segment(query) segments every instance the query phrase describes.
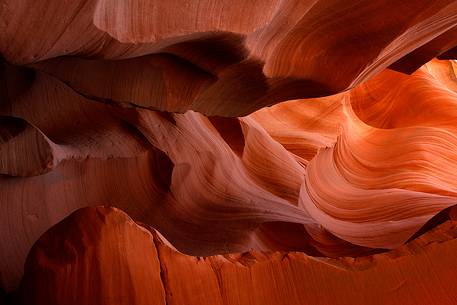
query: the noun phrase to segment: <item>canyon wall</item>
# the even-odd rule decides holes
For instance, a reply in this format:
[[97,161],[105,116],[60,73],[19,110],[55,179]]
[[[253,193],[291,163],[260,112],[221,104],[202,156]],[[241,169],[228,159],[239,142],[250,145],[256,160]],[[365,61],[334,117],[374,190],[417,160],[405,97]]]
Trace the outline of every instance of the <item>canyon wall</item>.
[[0,0],[0,228],[2,245],[0,249],[0,286],[8,303],[35,304],[457,304],[457,267],[454,261],[457,209],[457,2],[453,0],[419,1],[382,0],[366,1],[327,0],[201,1],[92,0],[62,1]]

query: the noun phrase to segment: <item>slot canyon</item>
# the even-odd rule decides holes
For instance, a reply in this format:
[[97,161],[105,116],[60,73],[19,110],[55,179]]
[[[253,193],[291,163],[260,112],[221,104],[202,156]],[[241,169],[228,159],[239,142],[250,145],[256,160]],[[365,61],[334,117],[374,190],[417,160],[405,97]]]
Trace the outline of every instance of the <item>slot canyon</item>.
[[457,0],[0,0],[0,305],[375,305],[379,304],[438,305],[457,304]]

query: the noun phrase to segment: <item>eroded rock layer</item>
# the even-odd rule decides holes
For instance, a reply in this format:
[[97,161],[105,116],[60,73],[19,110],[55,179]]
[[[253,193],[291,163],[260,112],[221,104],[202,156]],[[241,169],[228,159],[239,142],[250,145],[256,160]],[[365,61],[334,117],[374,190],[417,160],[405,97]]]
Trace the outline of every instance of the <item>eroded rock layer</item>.
[[[22,285],[24,304],[112,304],[115,300],[117,304],[208,304],[238,304],[378,304],[455,304],[457,297],[455,290],[455,272],[457,265],[453,255],[457,248],[457,221],[450,220],[411,242],[386,254],[379,254],[356,259],[318,259],[296,252],[278,252],[266,253],[254,251],[239,254],[219,255],[202,258],[183,255],[167,245],[165,240],[153,230],[149,232],[132,221],[127,215],[116,209],[104,207],[80,209],[44,234],[34,246],[29,255],[25,268],[25,275]],[[107,273],[112,274],[109,280],[105,278]]]
[[[313,0],[249,1],[190,1],[96,0],[59,1],[0,0],[0,227],[2,246],[0,250],[0,289],[32,304],[91,304],[204,304],[203,297],[213,304],[321,304],[368,304],[370,295],[382,304],[406,303],[449,304],[456,301],[451,286],[457,283],[450,273],[457,272],[452,257],[457,196],[457,2],[453,0],[380,1]],[[104,204],[117,208],[80,209]],[[420,277],[435,277],[424,285]],[[334,292],[323,298],[322,290]]]
[[207,115],[242,116],[262,107],[293,98],[315,97],[333,94],[355,86],[391,65],[398,70],[412,72],[434,57],[444,54],[457,45],[457,3],[453,0],[377,1],[315,0],[274,0],[252,1],[227,0],[163,1],[156,0],[76,1],[57,1],[3,0],[0,10],[0,52],[10,62],[29,66],[58,78],[80,94],[101,101],[124,105],[131,105],[172,112],[198,111]]

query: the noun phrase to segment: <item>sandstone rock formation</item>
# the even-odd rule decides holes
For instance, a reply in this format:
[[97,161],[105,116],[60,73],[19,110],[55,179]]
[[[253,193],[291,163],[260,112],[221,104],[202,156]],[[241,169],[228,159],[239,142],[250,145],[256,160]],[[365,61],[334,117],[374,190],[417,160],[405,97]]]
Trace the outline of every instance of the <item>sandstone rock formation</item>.
[[457,2],[453,0],[385,0],[363,1],[331,0],[193,1],[99,0],[0,0],[0,233],[0,287],[12,301],[33,304],[232,304],[456,304],[457,267],[453,261],[457,196]]
[[[298,252],[281,252],[265,253],[254,251],[238,254],[218,255],[206,257],[192,257],[181,254],[166,244],[161,236],[153,230],[149,233],[146,229],[136,224],[126,215],[117,209],[102,207],[80,209],[44,234],[33,247],[27,260],[22,288],[25,304],[169,304],[294,304],[456,304],[457,296],[454,292],[457,263],[454,258],[457,245],[457,221],[450,220],[411,242],[386,254],[379,254],[356,259],[336,259],[314,258]],[[108,272],[111,276],[108,281],[105,277]]]

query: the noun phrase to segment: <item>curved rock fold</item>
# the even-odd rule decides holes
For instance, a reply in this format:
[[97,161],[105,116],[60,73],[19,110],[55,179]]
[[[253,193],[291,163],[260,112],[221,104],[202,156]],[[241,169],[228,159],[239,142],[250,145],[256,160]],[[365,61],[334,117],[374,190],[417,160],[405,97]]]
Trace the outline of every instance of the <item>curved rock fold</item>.
[[455,226],[457,198],[457,2],[453,0],[415,1],[280,0],[276,1],[202,0],[183,1],[107,0],[48,1],[4,0],[0,2],[0,227],[0,288],[19,304],[404,304],[457,304],[454,276]]

